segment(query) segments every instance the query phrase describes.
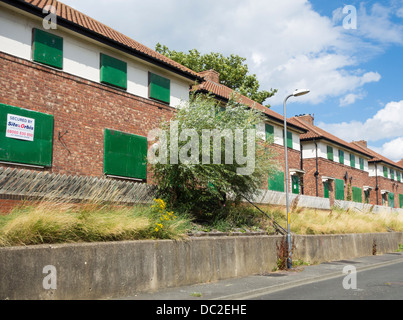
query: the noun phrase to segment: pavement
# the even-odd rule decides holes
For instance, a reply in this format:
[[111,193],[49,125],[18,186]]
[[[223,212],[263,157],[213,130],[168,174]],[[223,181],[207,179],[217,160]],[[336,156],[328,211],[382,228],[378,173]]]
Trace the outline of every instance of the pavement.
[[327,262],[316,265],[301,266],[285,271],[279,271],[239,278],[230,279],[214,282],[160,290],[158,292],[142,293],[128,297],[122,297],[115,300],[219,300],[244,300],[253,299],[259,296],[291,288],[298,286],[340,277],[342,280],[347,274],[342,271],[347,266],[354,266],[357,272],[368,270],[401,262],[403,262],[403,252],[397,252],[380,255],[355,258],[355,259]]

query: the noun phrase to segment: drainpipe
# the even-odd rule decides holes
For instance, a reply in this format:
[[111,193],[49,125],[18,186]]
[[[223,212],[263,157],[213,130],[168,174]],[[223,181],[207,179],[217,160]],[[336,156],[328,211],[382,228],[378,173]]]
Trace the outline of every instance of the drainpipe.
[[376,189],[375,187],[376,195],[376,202],[378,206],[379,204],[379,196],[378,192],[379,188],[378,183],[377,165],[375,162],[376,179]]
[[318,148],[315,138],[313,141],[315,145],[316,153],[316,171],[314,175],[316,180],[316,197],[320,196],[319,195],[318,188],[318,178],[319,174],[318,167]]
[[[301,157],[300,164],[300,168],[303,172],[303,146],[300,140],[300,153],[301,151],[300,155]],[[304,195],[304,178],[303,176],[300,178],[301,182],[301,194]]]

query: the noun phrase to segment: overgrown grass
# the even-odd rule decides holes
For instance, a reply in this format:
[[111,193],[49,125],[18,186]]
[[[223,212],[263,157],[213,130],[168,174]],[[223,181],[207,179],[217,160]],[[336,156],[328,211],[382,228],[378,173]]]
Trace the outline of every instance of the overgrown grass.
[[[148,206],[127,207],[95,204],[77,205],[62,203],[45,203],[17,208],[10,215],[0,217],[0,246],[13,246],[58,243],[67,243],[132,240],[147,239],[178,239],[184,237],[190,225],[189,218],[180,216],[168,221],[162,218],[161,213]],[[157,229],[157,224],[164,226]]]
[[[353,210],[343,210],[339,209],[325,210],[320,210],[300,208],[293,208],[290,212],[290,225],[291,231],[297,234],[335,234],[358,233],[375,233],[395,231],[398,232],[403,232],[403,215],[389,212],[381,213],[366,213]],[[286,226],[287,222],[286,210],[282,208],[265,207],[266,211],[269,212],[280,225]]]
[[[43,202],[33,205],[28,205],[17,208],[10,214],[6,216],[0,216],[0,246],[12,246],[65,243],[95,242],[152,239],[184,239],[190,231],[220,231],[224,232],[233,231],[264,231],[271,235],[276,233],[269,218],[251,206],[245,204],[238,206],[228,206],[214,215],[207,213],[197,220],[183,213],[174,212],[167,209],[163,201],[158,200],[152,205],[139,205],[131,207],[107,205],[98,202],[77,205],[65,202]],[[292,208],[291,215],[291,232],[298,234],[339,234],[354,233],[403,232],[403,215],[390,213],[377,214],[363,213],[354,210],[346,211],[336,209],[330,210],[320,210],[296,208]],[[279,224],[286,229],[287,223],[286,209],[280,207],[266,206],[260,207]]]

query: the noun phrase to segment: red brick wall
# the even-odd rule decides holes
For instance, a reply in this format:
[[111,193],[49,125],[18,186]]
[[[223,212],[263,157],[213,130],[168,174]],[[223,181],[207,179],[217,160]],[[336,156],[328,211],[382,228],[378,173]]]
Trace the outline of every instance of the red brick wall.
[[[381,205],[383,205],[381,190],[386,190],[394,194],[394,207],[399,209],[399,194],[403,194],[403,184],[396,181],[391,181],[393,180],[385,178],[382,176],[378,176],[378,190],[376,190],[376,177],[370,177],[371,185],[374,189],[371,192],[371,203]],[[386,206],[390,206],[387,198]]]
[[[0,103],[11,105],[54,115],[54,131],[53,166],[46,171],[63,174],[98,176],[103,175],[104,128],[108,128],[143,136],[147,136],[149,130],[159,127],[162,117],[169,119],[175,110],[168,106],[124,92],[124,91],[89,81],[24,60],[0,53]],[[59,133],[64,135],[62,140],[69,150],[66,150],[58,139]]]
[[[287,150],[288,164],[288,168],[291,169],[298,169],[298,171],[301,167],[301,153],[300,151],[288,148]],[[278,169],[284,172],[285,172],[285,154],[284,147],[280,145],[276,144],[272,144],[272,149],[274,153],[275,154],[274,159],[278,164],[279,168]],[[267,190],[268,188],[268,179],[266,179],[265,183],[263,187],[263,188]],[[290,186],[291,177],[289,177],[289,184]]]
[[[324,197],[324,185],[322,179],[323,176],[331,177],[337,179],[343,180],[345,183],[345,200],[347,200],[348,190],[348,186],[350,183],[350,188],[351,200],[352,198],[352,187],[358,187],[362,189],[362,197],[363,203],[365,198],[364,195],[363,186],[372,186],[375,190],[375,185],[371,185],[368,173],[358,169],[352,168],[347,165],[340,164],[336,162],[321,158],[318,158],[318,197]],[[306,172],[304,176],[304,194],[312,196],[316,196],[316,180],[315,176],[316,168],[316,159],[303,159],[303,167]],[[333,180],[329,186],[329,196],[332,205],[334,203],[335,195],[335,184]],[[345,180],[346,171],[348,176],[348,181]],[[353,180],[349,180],[351,176]]]

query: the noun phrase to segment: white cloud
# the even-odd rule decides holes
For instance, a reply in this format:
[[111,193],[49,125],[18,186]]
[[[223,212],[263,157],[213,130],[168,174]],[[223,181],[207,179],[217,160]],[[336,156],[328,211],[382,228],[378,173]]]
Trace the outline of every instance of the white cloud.
[[[356,121],[345,122],[332,124],[318,123],[318,126],[331,133],[347,141],[357,140],[378,141],[385,139],[393,139],[403,137],[403,100],[398,102],[390,102],[382,109],[377,112],[373,117],[368,119],[364,122]],[[403,146],[401,144],[399,152],[403,152]]]
[[382,147],[371,147],[370,145],[370,148],[382,155],[393,161],[397,162],[403,159],[403,136],[392,140],[382,145]]
[[376,41],[380,43],[388,43],[403,44],[403,26],[392,22],[392,16],[395,15],[399,16],[399,11],[396,12],[394,6],[384,6],[378,3],[373,4],[368,15],[365,3],[361,3],[358,13],[358,27],[357,29],[360,34],[365,37]]
[[[261,84],[261,89],[278,88],[279,92],[267,102],[273,105],[280,105],[285,95],[299,87],[308,87],[312,93],[298,100],[313,103],[323,102],[327,97],[340,97],[349,94],[357,95],[366,83],[379,81],[381,75],[371,71],[362,71],[359,75],[355,69],[363,55],[376,49],[360,40],[353,34],[346,33],[341,24],[335,24],[331,18],[319,15],[307,0],[288,0],[276,1],[256,0],[252,1],[232,0],[205,0],[201,2],[182,0],[150,0],[146,1],[134,0],[64,0],[68,4],[72,4],[80,10],[84,10],[95,18],[152,48],[158,42],[166,45],[171,49],[186,51],[195,48],[204,53],[214,51],[228,55],[237,54],[247,58],[250,72],[256,74]],[[385,13],[377,16],[379,21],[388,17]],[[370,12],[375,15],[376,10]]]
[[341,106],[345,106],[353,104],[358,100],[364,99],[363,98],[367,95],[364,93],[359,93],[357,94],[351,93],[349,94],[348,94],[342,98],[339,99],[340,105]]

